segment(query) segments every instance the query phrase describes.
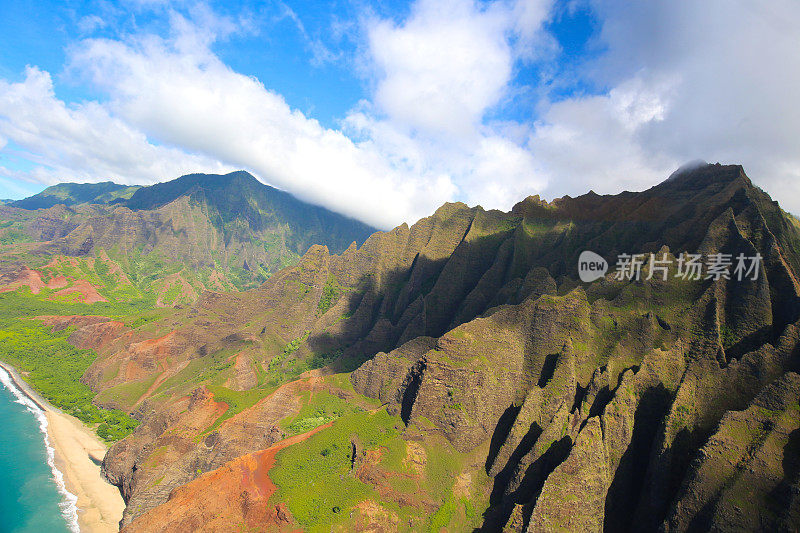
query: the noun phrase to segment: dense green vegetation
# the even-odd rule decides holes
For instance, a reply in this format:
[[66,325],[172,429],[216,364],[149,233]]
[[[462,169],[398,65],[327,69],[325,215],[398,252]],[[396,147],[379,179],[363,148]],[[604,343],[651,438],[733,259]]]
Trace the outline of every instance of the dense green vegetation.
[[338,397],[327,392],[322,391],[314,394],[307,392],[302,395],[303,406],[297,415],[281,421],[280,426],[291,434],[297,434],[304,433],[346,415],[346,414],[361,411]]
[[281,353],[270,360],[266,370],[258,364],[255,369],[259,379],[259,385],[266,384],[270,386],[276,386],[296,379],[302,374],[307,371],[325,367],[341,355],[341,349],[330,352],[312,352],[310,357],[297,358],[292,357],[308,339],[310,331],[305,331],[301,336],[294,339],[285,345]]
[[62,299],[56,301],[47,299],[51,292],[44,288],[40,294],[33,298],[28,289],[22,289],[15,292],[0,293],[0,314],[4,319],[15,318],[22,318],[46,315],[99,315],[122,320],[128,320],[131,324],[138,316],[150,317],[154,314],[162,314],[163,310],[153,310],[151,300],[145,299],[117,302],[100,302],[89,304]]
[[323,288],[323,293],[318,304],[318,311],[319,315],[325,314],[338,300],[341,293],[341,288],[336,278],[333,274],[329,274],[326,283]]
[[228,407],[227,411],[221,416],[208,428],[204,432],[204,434],[212,432],[216,429],[226,420],[246,409],[251,407],[274,391],[276,387],[258,388],[252,389],[245,391],[236,391],[220,385],[212,384],[208,385],[209,390],[214,396],[214,401],[225,403]]
[[[444,528],[455,531],[472,530],[481,524],[481,514],[477,509],[485,509],[489,502],[472,490],[469,495],[455,496],[452,490],[457,473],[463,470],[465,458],[444,441],[424,441],[417,445],[423,450],[424,472],[418,472],[407,460],[407,446],[401,434],[405,427],[397,417],[390,416],[384,409],[374,413],[361,411],[331,395],[316,394],[306,402],[298,415],[280,424],[285,428],[306,432],[334,418],[332,426],[303,441],[278,452],[275,466],[269,474],[278,488],[276,499],[285,503],[301,527],[309,531],[329,531],[339,525],[352,525],[352,511],[358,502],[373,498],[400,518],[400,524],[410,524],[405,530],[438,532]],[[419,523],[418,507],[400,505],[380,496],[374,487],[362,482],[355,474],[366,450],[381,450],[380,467],[393,490],[410,502],[422,497],[438,503],[436,511]],[[353,457],[353,442],[358,456]]]
[[153,310],[151,299],[142,299],[86,304],[67,299],[50,300],[53,291],[44,288],[39,295],[33,295],[28,288],[0,294],[0,359],[14,366],[24,373],[26,381],[53,405],[74,416],[90,426],[94,426],[98,435],[108,442],[119,440],[132,432],[138,422],[122,411],[102,409],[91,403],[96,394],[86,385],[80,382],[81,377],[97,356],[93,351],[75,348],[67,340],[72,330],[53,332],[51,327],[43,325],[31,317],[46,315],[101,315],[122,320],[127,323],[142,325],[162,314],[161,310]]
[[351,508],[358,502],[374,494],[374,489],[357,479],[352,472],[352,452],[351,439],[356,436],[365,449],[377,447],[398,434],[399,418],[388,415],[384,409],[374,414],[363,412],[349,414],[337,420],[331,427],[312,436],[306,441],[279,451],[276,457],[276,465],[269,474],[278,487],[277,495],[279,500],[287,503],[290,511],[300,525],[311,531],[328,531],[331,525],[349,518],[348,513],[343,511]]
[[137,425],[136,421],[121,411],[101,409],[92,404],[94,393],[89,387],[80,382],[80,378],[95,358],[95,354],[89,350],[77,349],[67,342],[68,330],[52,333],[49,327],[36,324],[33,320],[3,318],[0,322],[0,359],[16,367],[26,374],[25,379],[52,404],[89,425],[96,425],[97,434],[106,441],[114,441],[129,435]]

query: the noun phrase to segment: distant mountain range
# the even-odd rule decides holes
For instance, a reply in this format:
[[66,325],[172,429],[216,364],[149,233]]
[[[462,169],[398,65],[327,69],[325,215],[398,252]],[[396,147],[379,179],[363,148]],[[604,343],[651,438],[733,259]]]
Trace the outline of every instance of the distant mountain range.
[[[164,271],[179,277],[170,283],[193,286],[192,298],[221,279],[223,286],[250,287],[262,282],[280,268],[293,264],[314,244],[324,244],[333,252],[342,252],[352,243],[361,244],[376,229],[356,220],[301,201],[289,194],[263,184],[245,171],[222,175],[193,174],[147,187],[118,185],[111,182],[87,184],[65,183],[49,187],[38,194],[2,207],[8,220],[0,232],[0,244],[27,243],[26,253],[44,257],[60,254],[79,257],[97,255],[101,250],[133,280],[161,277]],[[12,269],[20,263],[9,257],[3,268]],[[148,285],[137,288],[147,293]],[[159,265],[149,271],[147,265]],[[136,265],[145,267],[140,273]]]
[[133,193],[142,187],[121,185],[109,181],[98,183],[62,183],[48,187],[43,191],[30,197],[16,201],[7,201],[8,205],[22,209],[32,210],[49,208],[59,204],[70,206],[81,204],[108,204],[118,199],[122,200],[130,198]]

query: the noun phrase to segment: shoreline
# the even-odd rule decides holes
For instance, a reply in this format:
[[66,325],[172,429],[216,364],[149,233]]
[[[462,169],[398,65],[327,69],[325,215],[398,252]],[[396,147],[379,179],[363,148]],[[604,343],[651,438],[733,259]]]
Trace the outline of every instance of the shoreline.
[[45,442],[48,453],[48,461],[63,499],[60,507],[70,529],[86,533],[110,533],[119,531],[119,525],[125,505],[118,488],[108,483],[102,476],[100,467],[107,447],[92,431],[79,420],[52,406],[27,384],[14,367],[1,361],[0,366],[10,378],[10,382],[24,398],[41,411],[44,420],[38,420],[42,429],[46,428]]

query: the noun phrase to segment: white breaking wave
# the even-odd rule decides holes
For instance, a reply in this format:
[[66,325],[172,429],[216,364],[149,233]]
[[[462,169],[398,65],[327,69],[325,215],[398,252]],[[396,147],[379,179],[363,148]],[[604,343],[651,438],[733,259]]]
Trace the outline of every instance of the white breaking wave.
[[70,530],[74,533],[80,533],[78,519],[77,496],[71,493],[66,487],[63,473],[55,466],[55,450],[51,445],[48,433],[48,421],[44,411],[22,392],[16,386],[8,373],[4,368],[0,366],[0,381],[16,398],[16,402],[26,407],[36,418],[43,436],[46,449],[47,462],[52,472],[54,480],[63,499],[59,506]]

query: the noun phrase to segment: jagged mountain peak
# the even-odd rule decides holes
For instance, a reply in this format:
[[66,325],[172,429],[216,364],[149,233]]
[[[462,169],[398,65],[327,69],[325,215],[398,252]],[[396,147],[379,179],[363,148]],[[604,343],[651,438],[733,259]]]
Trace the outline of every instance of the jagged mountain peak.
[[753,187],[752,183],[746,174],[742,165],[735,164],[725,165],[718,163],[710,164],[700,160],[696,160],[683,165],[673,173],[664,181],[653,188],[662,189],[702,189],[710,186],[737,183],[747,187]]
[[[771,527],[784,518],[758,514],[758,505],[739,501],[733,484],[740,474],[756,478],[759,499],[778,485],[797,482],[781,478],[780,451],[799,423],[794,412],[799,381],[786,370],[797,367],[798,325],[797,228],[736,164],[699,166],[645,191],[606,195],[588,194],[547,203],[533,196],[518,203],[509,214],[450,202],[417,223],[372,235],[364,245],[335,256],[321,246],[312,247],[296,267],[281,270],[257,290],[233,296],[210,294],[197,303],[198,324],[227,318],[213,333],[189,323],[171,336],[173,365],[196,357],[197,346],[231,338],[256,339],[257,344],[238,353],[237,368],[223,375],[232,380],[258,382],[257,367],[288,373],[324,366],[324,373],[348,372],[353,389],[384,404],[410,449],[470,458],[452,478],[483,484],[483,530],[656,530],[668,521],[681,531],[699,519],[723,525],[736,505]],[[746,281],[701,279],[691,282],[669,279],[615,280],[612,272],[592,283],[582,283],[577,276],[577,256],[590,249],[612,262],[616,253],[691,252],[760,253],[764,259],[763,278]],[[139,481],[126,485],[131,495],[126,520],[136,527],[172,512],[165,496],[185,479],[174,477],[163,481],[168,490]],[[124,480],[133,457],[147,455],[153,437],[144,430],[110,452],[107,471]],[[368,486],[395,475],[381,460],[356,472],[378,469],[362,479]],[[726,453],[736,458],[722,480],[704,474],[705,465],[723,464]],[[362,446],[355,427],[344,432],[338,447]],[[191,444],[184,463],[207,457],[209,448]],[[230,427],[220,428],[219,442],[241,442]],[[165,432],[156,416],[143,420],[149,432]],[[239,469],[228,480],[233,495],[241,493]],[[98,362],[96,370],[120,363],[116,353]],[[378,484],[382,496],[402,498],[392,487]],[[151,479],[162,477],[161,465],[144,467]],[[751,454],[772,469],[749,468]],[[321,449],[297,445],[316,458]],[[175,387],[174,398],[184,398],[189,391]],[[226,511],[246,522],[248,512]],[[776,472],[774,479],[761,477],[760,471]],[[758,448],[761,436],[768,437],[768,447]],[[697,501],[712,511],[696,512]],[[120,354],[136,365],[136,355]]]
[[683,164],[670,175],[665,181],[669,181],[675,179],[681,175],[692,171],[698,168],[707,166],[708,164],[705,160],[699,159],[694,159],[696,160],[691,160]]

